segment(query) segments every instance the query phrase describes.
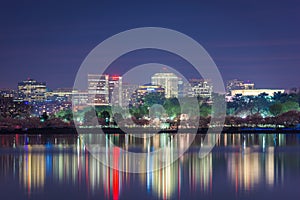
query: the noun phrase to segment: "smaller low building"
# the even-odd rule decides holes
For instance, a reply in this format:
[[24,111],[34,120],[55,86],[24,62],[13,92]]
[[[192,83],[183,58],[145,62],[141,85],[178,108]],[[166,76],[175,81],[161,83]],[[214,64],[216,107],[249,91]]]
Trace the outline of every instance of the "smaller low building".
[[258,96],[260,94],[264,93],[268,95],[269,96],[274,96],[275,93],[283,93],[286,91],[283,89],[239,89],[237,90],[231,90],[231,96],[241,95],[244,96]]
[[145,84],[146,85],[139,86],[137,90],[138,95],[145,95],[151,93],[158,93],[164,96],[165,94],[165,90],[166,89],[162,88],[163,87],[159,85]]
[[212,85],[210,81],[208,80],[201,80],[196,84],[192,84],[192,88],[193,94],[192,92],[192,97],[198,97],[196,96],[211,98],[212,92]]
[[143,104],[143,99],[147,94],[154,93],[161,95],[163,97],[165,97],[165,89],[161,87],[163,86],[158,85],[147,84],[140,86],[136,90],[132,95],[131,97],[130,104],[132,106],[138,106]]

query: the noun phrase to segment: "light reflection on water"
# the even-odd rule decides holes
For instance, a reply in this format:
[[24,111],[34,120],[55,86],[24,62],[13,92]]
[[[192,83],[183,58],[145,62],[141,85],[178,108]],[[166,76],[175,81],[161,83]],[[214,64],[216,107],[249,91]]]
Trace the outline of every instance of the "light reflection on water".
[[[130,195],[141,197],[145,199],[192,199],[206,199],[252,197],[265,190],[269,191],[268,195],[278,197],[272,192],[279,188],[289,187],[289,182],[300,183],[300,152],[299,135],[269,135],[265,134],[253,135],[224,134],[218,139],[214,151],[201,160],[198,156],[198,150],[204,136],[199,135],[187,153],[171,165],[153,172],[138,174],[125,173],[108,167],[100,163],[88,153],[78,136],[67,135],[47,136],[35,135],[31,136],[17,135],[0,135],[0,183],[7,181],[17,182],[20,188],[13,188],[17,191],[20,190],[25,197],[31,197],[45,199],[45,195],[55,187],[71,186],[71,192],[78,193],[84,193],[85,198],[116,199],[131,199]],[[140,148],[143,152],[147,147],[143,140],[135,140],[129,137],[129,148]],[[112,158],[115,165],[126,165],[126,163],[119,163],[120,157],[126,162],[126,155],[122,155],[117,151],[113,151]],[[124,146],[125,135],[109,135],[110,139],[120,146]],[[153,138],[152,144],[158,148],[168,135],[162,134]],[[142,167],[148,168],[158,163],[149,159],[141,163]],[[5,184],[0,189],[2,193],[6,192]],[[294,190],[294,195],[299,196],[299,190]],[[58,196],[63,200],[68,193]],[[14,194],[10,194],[13,200]]]

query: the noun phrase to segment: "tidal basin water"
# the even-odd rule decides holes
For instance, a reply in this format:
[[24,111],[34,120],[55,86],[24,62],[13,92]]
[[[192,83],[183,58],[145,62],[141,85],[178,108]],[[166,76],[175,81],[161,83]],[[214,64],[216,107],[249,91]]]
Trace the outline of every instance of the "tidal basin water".
[[[106,166],[89,154],[79,136],[70,135],[0,135],[0,199],[7,199],[103,199],[274,199],[300,199],[300,134],[265,134],[222,134],[212,152],[203,158],[199,158],[198,152],[203,136],[197,135],[195,141],[186,153],[171,165],[152,172],[144,173],[128,173],[119,171]],[[143,141],[117,134],[107,136],[117,145],[123,148],[125,140],[131,149],[143,151],[147,146]],[[156,149],[173,136],[166,134],[160,134],[152,138],[151,146]],[[141,163],[141,167],[152,165],[154,161],[149,160],[145,163]],[[112,159],[117,163],[120,156],[117,151]],[[181,138],[184,142],[186,136]]]

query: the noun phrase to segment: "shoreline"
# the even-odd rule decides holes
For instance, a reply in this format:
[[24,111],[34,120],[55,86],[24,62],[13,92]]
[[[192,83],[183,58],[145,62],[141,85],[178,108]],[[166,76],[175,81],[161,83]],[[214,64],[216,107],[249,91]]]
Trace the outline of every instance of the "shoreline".
[[[232,134],[290,134],[294,133],[295,134],[300,133],[300,129],[292,128],[265,128],[243,127],[224,127],[221,133],[223,134],[227,133]],[[161,130],[149,128],[142,128],[142,132],[140,128],[127,128],[123,130],[119,128],[101,128],[103,132],[99,132],[99,128],[80,128],[81,135],[85,133],[90,134],[97,134],[101,133],[110,134],[122,134],[131,133],[136,134],[143,133],[141,134],[147,133],[151,134],[156,133],[160,134],[167,133],[172,134],[176,134],[179,132],[176,130]],[[36,128],[24,130],[17,129],[11,130],[3,130],[5,129],[0,130],[0,135],[19,134],[45,135],[52,134],[66,134],[78,135],[77,129],[73,127],[67,127],[63,128]],[[195,133],[195,129],[191,128],[181,129],[179,134],[182,133]],[[207,134],[208,128],[200,128],[197,130],[197,134]],[[214,132],[212,128],[210,132],[212,134],[216,134],[219,132]]]

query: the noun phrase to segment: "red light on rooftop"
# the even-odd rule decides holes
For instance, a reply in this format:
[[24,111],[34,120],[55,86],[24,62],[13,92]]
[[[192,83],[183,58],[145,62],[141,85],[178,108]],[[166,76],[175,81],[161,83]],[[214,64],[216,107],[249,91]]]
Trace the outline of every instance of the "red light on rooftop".
[[112,78],[112,80],[119,80],[120,76],[116,75],[113,75]]

